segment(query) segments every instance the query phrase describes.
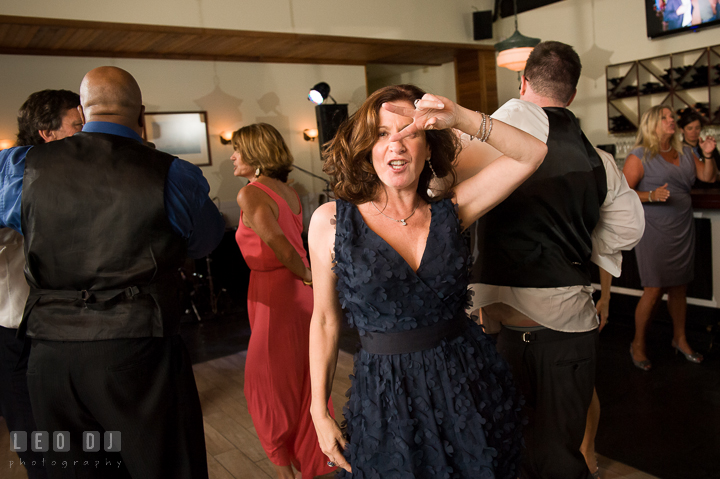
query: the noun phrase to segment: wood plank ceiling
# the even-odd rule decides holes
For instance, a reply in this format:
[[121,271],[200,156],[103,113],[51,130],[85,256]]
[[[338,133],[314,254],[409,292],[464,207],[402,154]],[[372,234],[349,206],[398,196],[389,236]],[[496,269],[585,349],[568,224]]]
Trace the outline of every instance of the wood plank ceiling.
[[493,49],[487,45],[439,43],[332,36],[181,27],[68,20],[0,15],[0,54],[166,59],[354,65],[385,64],[437,65],[450,62],[462,54],[486,52]]
[[263,32],[85,21],[0,15],[0,54],[188,60],[211,61],[354,65],[382,64],[435,66],[450,62],[455,62],[457,102],[468,108],[489,112],[497,109],[497,95],[494,48],[488,45],[443,43],[268,32]]

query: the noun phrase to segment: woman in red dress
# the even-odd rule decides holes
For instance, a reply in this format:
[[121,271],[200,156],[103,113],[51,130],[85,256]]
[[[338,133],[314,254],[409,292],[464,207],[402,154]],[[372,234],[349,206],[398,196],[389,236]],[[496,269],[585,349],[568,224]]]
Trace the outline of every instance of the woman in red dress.
[[238,192],[237,199],[241,213],[236,239],[245,260],[251,270],[248,298],[248,313],[252,332],[247,353],[244,390],[250,414],[262,446],[274,466],[279,479],[294,479],[293,466],[307,479],[332,472],[320,448],[309,411],[311,399],[309,368],[309,328],[313,308],[312,277],[301,235],[303,229],[301,204],[297,193],[286,183],[293,159],[280,133],[269,124],[259,123],[242,128],[234,133],[232,141],[235,152],[232,156],[235,176],[248,178],[249,184]]

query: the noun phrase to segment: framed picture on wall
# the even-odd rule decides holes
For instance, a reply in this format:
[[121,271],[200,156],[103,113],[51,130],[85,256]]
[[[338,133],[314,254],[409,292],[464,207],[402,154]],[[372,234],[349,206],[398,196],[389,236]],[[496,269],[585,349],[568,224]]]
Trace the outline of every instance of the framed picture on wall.
[[198,166],[211,166],[211,159],[207,121],[207,114],[204,110],[197,112],[145,112],[145,139],[152,144],[159,150],[188,161]]

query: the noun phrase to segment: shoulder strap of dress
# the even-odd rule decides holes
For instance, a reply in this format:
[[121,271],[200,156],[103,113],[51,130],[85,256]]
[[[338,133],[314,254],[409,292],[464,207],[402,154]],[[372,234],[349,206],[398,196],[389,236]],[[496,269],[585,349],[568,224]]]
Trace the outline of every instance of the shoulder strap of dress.
[[351,214],[352,216],[352,204],[344,200],[340,199],[335,199],[336,210],[335,214],[336,228],[336,234],[345,235],[348,230],[348,222],[352,221]]

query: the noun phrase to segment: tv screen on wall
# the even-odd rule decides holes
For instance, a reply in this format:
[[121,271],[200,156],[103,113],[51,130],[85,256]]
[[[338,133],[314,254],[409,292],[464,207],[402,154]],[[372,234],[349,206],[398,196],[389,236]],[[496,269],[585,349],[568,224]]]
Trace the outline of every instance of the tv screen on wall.
[[716,0],[645,0],[646,6],[647,36],[652,38],[714,26],[720,25],[720,1]]

